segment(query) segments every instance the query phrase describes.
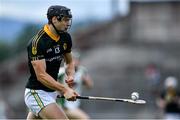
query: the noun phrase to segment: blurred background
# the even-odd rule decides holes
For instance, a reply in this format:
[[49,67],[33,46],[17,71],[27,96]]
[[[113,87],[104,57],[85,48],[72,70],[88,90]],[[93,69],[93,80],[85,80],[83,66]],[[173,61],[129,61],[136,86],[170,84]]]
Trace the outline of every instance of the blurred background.
[[156,102],[157,98],[162,90],[164,89],[164,80],[169,76],[174,76],[179,83],[180,75],[180,53],[179,55],[180,47],[180,13],[180,0],[72,0],[33,0],[29,1],[21,0],[0,0],[0,118],[26,118],[28,110],[26,108],[24,101],[24,89],[29,76],[27,61],[26,45],[36,32],[47,23],[46,13],[49,6],[57,4],[66,6],[71,9],[73,16],[73,23],[70,32],[72,36],[74,46],[72,48],[80,50],[82,64],[87,68],[94,82],[94,86],[92,90],[84,90],[82,95],[100,96],[124,98],[130,98],[133,91],[139,92],[141,99],[145,99],[148,103],[145,105],[136,105],[132,104],[102,101],[93,101],[83,100],[82,103],[81,108],[88,113],[92,119],[104,118],[109,119],[154,119],[163,118],[164,113],[162,109],[159,108]]

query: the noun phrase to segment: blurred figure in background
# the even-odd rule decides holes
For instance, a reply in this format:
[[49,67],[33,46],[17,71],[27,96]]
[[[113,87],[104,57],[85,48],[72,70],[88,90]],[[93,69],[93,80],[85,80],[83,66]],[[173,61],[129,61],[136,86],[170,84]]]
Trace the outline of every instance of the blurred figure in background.
[[158,107],[162,110],[163,110],[164,114],[164,118],[168,120],[173,120],[180,119],[180,92],[179,94],[177,87],[178,89],[178,82],[176,78],[171,76],[169,77],[167,77],[164,82],[164,87],[165,87],[164,91],[162,91],[161,95],[158,97],[157,102]]
[[[80,94],[82,93],[82,87],[84,86],[89,89],[90,88],[92,88],[93,84],[93,82],[87,70],[84,66],[80,65],[80,54],[77,52],[72,52],[73,60],[75,68],[74,82],[73,89]],[[57,100],[57,103],[63,106],[65,112],[69,119],[89,119],[89,117],[84,111],[80,109],[80,101],[79,99],[74,102],[66,101],[63,99],[61,98]],[[64,83],[65,77],[65,67],[61,67],[58,76],[59,81],[62,83]]]
[[146,69],[145,72],[145,76],[147,80],[148,84],[148,88],[152,97],[157,97],[155,96],[159,94],[158,91],[159,93],[159,88],[161,76],[160,70],[158,69],[157,65],[152,63],[153,64],[149,64]]

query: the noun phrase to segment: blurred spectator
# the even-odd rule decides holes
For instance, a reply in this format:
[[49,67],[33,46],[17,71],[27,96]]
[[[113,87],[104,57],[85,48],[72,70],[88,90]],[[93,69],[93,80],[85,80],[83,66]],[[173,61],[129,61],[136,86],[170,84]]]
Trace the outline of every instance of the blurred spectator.
[[176,78],[171,76],[169,77],[167,77],[164,82],[164,88],[165,88],[162,92],[160,96],[158,97],[157,102],[158,107],[162,110],[163,110],[164,114],[164,118],[167,120],[175,120],[180,119],[180,95],[177,88],[178,86],[178,82]]
[[[80,65],[80,57],[79,53],[75,52],[71,55],[73,55],[73,60],[75,67],[75,71],[74,82],[73,89],[80,94],[82,93],[82,87],[85,86],[87,88],[91,88],[93,85],[93,83],[90,76],[89,75],[87,70],[84,66]],[[59,98],[57,102],[63,106],[65,112],[69,119],[89,119],[89,116],[81,109],[80,108],[80,101],[79,99],[73,102],[67,101],[60,99]],[[65,75],[65,68],[63,67],[61,67],[58,75],[58,78],[61,83],[64,83]]]
[[148,88],[152,97],[156,97],[154,96],[158,95],[160,82],[161,76],[160,70],[158,69],[157,65],[153,64],[149,64],[146,69],[145,72],[145,76],[148,82]]

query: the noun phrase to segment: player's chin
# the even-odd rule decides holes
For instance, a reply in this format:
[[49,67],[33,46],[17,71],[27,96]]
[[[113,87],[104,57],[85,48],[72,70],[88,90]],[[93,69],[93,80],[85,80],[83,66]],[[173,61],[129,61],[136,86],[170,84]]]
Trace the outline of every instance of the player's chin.
[[66,28],[65,27],[64,32],[67,32],[68,30],[68,28]]
[[69,28],[69,26],[65,26],[64,29],[65,30],[67,31]]

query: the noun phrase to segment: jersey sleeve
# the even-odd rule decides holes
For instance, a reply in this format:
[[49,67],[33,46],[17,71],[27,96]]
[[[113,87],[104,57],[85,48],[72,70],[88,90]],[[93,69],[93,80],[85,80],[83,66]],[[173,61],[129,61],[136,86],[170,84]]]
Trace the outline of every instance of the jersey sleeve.
[[66,47],[65,52],[66,53],[70,53],[72,48],[72,41],[71,36],[68,32],[66,36],[67,42],[68,43],[64,46],[62,47]]
[[45,58],[44,53],[45,53],[44,50],[45,52],[44,46],[42,42],[42,39],[36,40],[34,38],[28,48],[28,56],[30,60],[31,61],[40,60]]

